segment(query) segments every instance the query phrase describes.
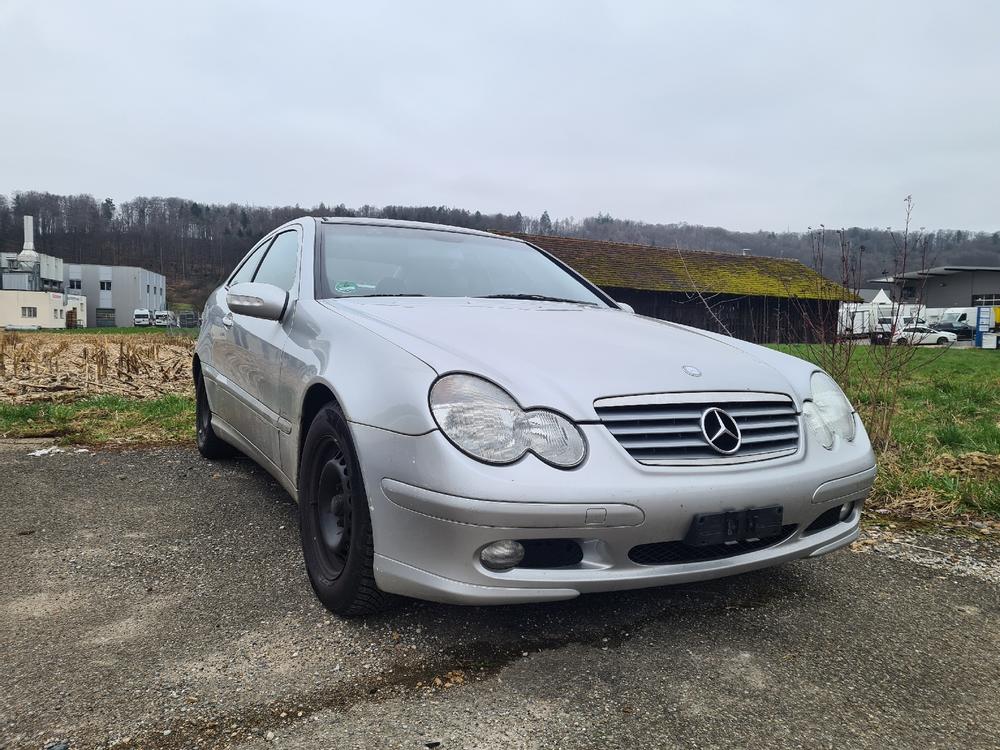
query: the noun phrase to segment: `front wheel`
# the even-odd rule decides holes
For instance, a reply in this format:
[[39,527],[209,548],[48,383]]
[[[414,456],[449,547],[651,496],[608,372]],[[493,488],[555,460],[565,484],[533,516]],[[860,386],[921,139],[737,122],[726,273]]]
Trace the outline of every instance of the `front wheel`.
[[937,340],[937,344],[940,345],[947,345],[949,342],[947,338],[945,337],[939,337]]
[[346,616],[370,614],[384,608],[389,598],[376,587],[373,570],[374,547],[371,520],[357,456],[346,420],[336,405],[330,404],[320,410],[310,426],[304,442],[300,467],[300,533],[306,567],[311,585],[320,601],[331,611]]
[[900,345],[907,345],[908,343],[907,339],[902,337],[897,340],[897,344]]

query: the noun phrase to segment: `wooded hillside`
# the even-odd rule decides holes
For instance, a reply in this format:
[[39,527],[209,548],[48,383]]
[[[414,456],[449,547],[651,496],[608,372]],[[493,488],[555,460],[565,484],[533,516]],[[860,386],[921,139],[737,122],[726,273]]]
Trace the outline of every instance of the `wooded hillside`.
[[[35,216],[37,250],[74,262],[138,265],[167,275],[169,303],[186,302],[200,306],[207,294],[260,236],[279,224],[300,215],[356,216],[427,221],[479,229],[563,235],[652,245],[794,258],[813,264],[812,244],[808,232],[734,232],[723,228],[686,224],[654,224],[602,215],[578,220],[572,218],[552,220],[546,212],[538,218],[517,214],[492,214],[440,206],[316,206],[307,210],[297,206],[269,207],[200,203],[180,198],[139,197],[117,205],[109,198],[99,201],[90,195],[62,195],[30,191],[0,197],[0,250],[18,249],[23,241],[21,215]],[[1000,231],[989,233],[939,229],[930,234],[930,259],[935,264],[1000,265]],[[849,228],[846,233],[855,248],[864,246],[862,275],[865,279],[893,269],[893,242],[886,229]],[[820,269],[836,279],[834,268]],[[887,222],[899,223],[900,217],[887,217]]]

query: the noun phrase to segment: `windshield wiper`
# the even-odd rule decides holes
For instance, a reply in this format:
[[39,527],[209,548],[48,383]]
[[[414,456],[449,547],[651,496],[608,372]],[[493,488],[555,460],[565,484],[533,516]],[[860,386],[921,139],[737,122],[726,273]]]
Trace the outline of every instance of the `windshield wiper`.
[[416,293],[378,293],[374,294],[352,295],[341,297],[347,299],[382,297],[423,297],[427,295]]
[[545,295],[535,294],[502,293],[498,294],[485,295],[477,298],[490,299],[503,299],[526,300],[557,302],[597,306],[595,303],[578,300]]

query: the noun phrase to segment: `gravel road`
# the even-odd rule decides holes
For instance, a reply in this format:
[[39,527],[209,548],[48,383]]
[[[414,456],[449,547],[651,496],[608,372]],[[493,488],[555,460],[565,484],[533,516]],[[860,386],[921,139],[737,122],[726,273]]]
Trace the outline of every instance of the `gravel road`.
[[875,546],[724,580],[657,590],[590,596],[559,604],[497,608],[460,608],[411,601],[370,620],[340,620],[324,611],[308,589],[298,544],[296,508],[265,473],[245,460],[209,463],[187,448],[26,456],[29,448],[17,443],[0,451],[0,748],[38,748],[66,742],[71,747],[199,748],[554,748],[629,747],[684,748],[996,748],[1000,732],[1000,587],[996,582],[996,542],[931,539],[917,548],[943,550],[922,560]]

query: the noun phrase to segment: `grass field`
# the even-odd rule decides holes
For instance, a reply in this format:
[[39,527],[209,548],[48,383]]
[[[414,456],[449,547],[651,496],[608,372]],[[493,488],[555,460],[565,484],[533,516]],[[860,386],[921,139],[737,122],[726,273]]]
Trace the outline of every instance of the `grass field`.
[[[932,518],[972,512],[1000,518],[1000,353],[971,349],[943,351],[935,350],[916,351],[915,369],[901,392],[899,413],[893,425],[891,443],[879,458],[879,475],[870,505],[900,516]],[[186,385],[181,391],[140,400],[112,395],[95,396],[62,403],[42,401],[25,404],[0,402],[0,437],[51,437],[62,443],[99,444],[148,444],[194,441],[194,396]],[[852,391],[849,395],[862,413],[870,406],[867,393]],[[808,350],[801,347],[781,347],[790,353],[808,356]]]
[[[879,474],[871,504],[905,515],[928,516],[947,516],[959,511],[971,511],[1000,517],[1000,352],[971,349],[922,349],[915,352],[914,368],[900,394],[900,408],[892,427],[890,447],[879,456]],[[863,415],[870,402],[869,394],[862,391],[847,393]],[[780,347],[792,354],[808,357],[808,351],[800,346]],[[864,356],[857,358],[857,367],[864,367]]]
[[127,335],[134,334],[157,334],[197,338],[199,328],[159,327],[155,326],[145,326],[143,327],[112,327],[90,328],[46,329],[37,332],[21,331],[21,335],[44,334],[62,334],[66,335],[89,334]]

